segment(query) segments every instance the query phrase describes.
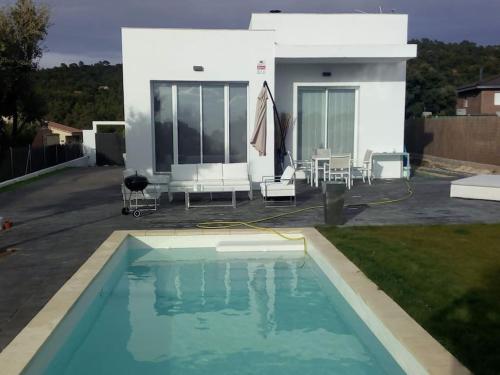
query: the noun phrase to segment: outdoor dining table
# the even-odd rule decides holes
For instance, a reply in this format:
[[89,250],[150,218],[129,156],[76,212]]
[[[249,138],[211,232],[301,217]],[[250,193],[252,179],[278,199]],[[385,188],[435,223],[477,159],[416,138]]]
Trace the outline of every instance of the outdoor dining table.
[[313,166],[312,171],[313,175],[311,179],[311,185],[312,187],[314,182],[315,187],[319,187],[319,164],[322,162],[328,162],[330,159],[330,157],[325,156],[313,155],[312,158],[312,162]]

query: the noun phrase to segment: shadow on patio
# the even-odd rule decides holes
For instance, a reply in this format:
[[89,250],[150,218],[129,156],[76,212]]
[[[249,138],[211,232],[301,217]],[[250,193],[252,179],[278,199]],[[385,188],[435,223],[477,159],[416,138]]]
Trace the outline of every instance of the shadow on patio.
[[[207,205],[203,207],[198,207],[185,210],[184,196],[180,194],[175,195],[173,202],[169,203],[164,194],[162,197],[160,211],[146,213],[136,221],[143,223],[147,222],[151,228],[161,227],[165,228],[172,227],[192,227],[198,223],[209,221],[242,221],[249,222],[287,213],[291,214],[259,222],[261,226],[300,227],[320,225],[324,224],[323,201],[321,189],[309,187],[304,181],[297,183],[297,206],[266,207],[259,193],[254,192],[254,198],[251,202],[244,192],[237,195],[237,207],[234,209],[230,207],[209,207],[210,204],[227,204],[230,200],[230,194],[226,193],[213,194],[212,201],[209,194],[195,196],[191,199],[192,203]],[[383,201],[404,197],[408,195],[408,188],[404,181],[396,180],[377,182],[372,185],[357,182],[351,190],[346,191],[344,213],[347,224],[369,208],[368,203]]]

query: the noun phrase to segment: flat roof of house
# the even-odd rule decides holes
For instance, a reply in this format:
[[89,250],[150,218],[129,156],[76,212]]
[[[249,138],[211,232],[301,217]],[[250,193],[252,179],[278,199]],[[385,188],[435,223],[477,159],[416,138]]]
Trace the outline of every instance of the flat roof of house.
[[[326,17],[331,16],[409,16],[404,13],[384,13],[372,12],[374,13],[358,11],[358,12],[319,13],[309,12],[283,12],[278,13],[264,12],[254,12],[250,14],[250,19],[254,16],[261,16],[263,15],[271,17],[302,16]],[[122,26],[121,29],[134,29],[157,30],[188,30],[211,31],[249,31],[253,32],[258,31],[276,31],[273,28],[263,29],[235,28],[227,28],[229,27],[217,28],[212,27],[210,28],[186,27],[156,27],[126,26]]]
[[125,26],[120,28],[123,30],[171,30],[184,31],[215,32],[225,31],[238,32],[262,32],[277,31],[274,29],[253,29],[231,28],[208,28],[178,27],[131,27]]
[[289,15],[311,15],[315,16],[317,15],[321,16],[326,15],[324,16],[335,15],[376,15],[378,16],[383,15],[387,16],[388,15],[392,15],[399,16],[403,15],[407,16],[407,13],[402,13],[392,12],[388,13],[372,12],[366,12],[359,10],[361,11],[345,12],[336,12],[332,13],[324,12],[284,12],[284,11],[276,13],[268,12],[255,12],[250,15],[268,15],[272,16]]
[[481,80],[474,83],[462,86],[458,88],[457,87],[457,92],[465,92],[473,90],[490,89],[500,89],[500,75],[496,76],[490,78]]

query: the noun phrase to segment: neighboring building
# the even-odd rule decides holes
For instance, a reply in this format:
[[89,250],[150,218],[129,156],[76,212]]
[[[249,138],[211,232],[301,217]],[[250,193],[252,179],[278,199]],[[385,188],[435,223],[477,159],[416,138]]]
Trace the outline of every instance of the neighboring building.
[[475,83],[464,86],[457,89],[457,115],[500,115],[500,75],[492,78],[481,80]]
[[33,148],[48,146],[56,145],[60,144],[59,137],[59,135],[55,134],[53,134],[51,130],[44,126],[39,129],[36,134],[31,144]]
[[58,135],[60,144],[81,143],[82,141],[82,130],[54,122],[48,120],[47,127],[53,134]]
[[[256,101],[264,82],[268,82],[280,112],[291,116],[293,126],[288,133],[286,141],[287,147],[297,159],[310,159],[315,148],[328,147],[335,153],[352,153],[355,165],[361,165],[367,148],[377,152],[404,151],[406,61],[416,56],[416,45],[407,44],[407,15],[385,14],[252,14],[248,30],[122,28],[124,105],[126,128],[127,168],[144,171],[149,174],[168,174],[173,163],[248,162],[252,179],[256,184],[265,176],[274,175],[275,153],[273,110],[269,100],[267,116],[267,156],[262,156],[248,143],[254,128]],[[377,177],[392,178],[401,177],[401,158],[388,156],[374,170]]]
[[50,146],[60,144],[82,143],[82,130],[71,127],[54,122],[48,121],[37,132],[32,143],[32,147],[37,147]]

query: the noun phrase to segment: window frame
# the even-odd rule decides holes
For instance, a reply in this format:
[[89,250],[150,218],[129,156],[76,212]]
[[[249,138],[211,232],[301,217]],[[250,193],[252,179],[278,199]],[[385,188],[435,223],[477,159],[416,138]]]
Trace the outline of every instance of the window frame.
[[224,163],[230,163],[230,114],[229,91],[231,85],[235,85],[244,86],[246,94],[246,145],[247,149],[245,162],[248,162],[248,135],[249,113],[249,81],[190,81],[150,80],[151,125],[152,145],[151,151],[152,153],[152,169],[154,174],[164,174],[168,175],[172,171],[158,171],[156,161],[156,144],[155,129],[154,106],[154,85],[160,83],[169,84],[172,88],[172,118],[173,124],[172,128],[173,152],[173,164],[179,164],[178,133],[178,114],[177,110],[178,104],[178,85],[198,85],[200,92],[200,163],[203,164],[203,105],[202,101],[203,87],[212,85],[224,87]]
[[500,91],[498,92],[494,92],[494,96],[493,101],[494,106],[500,106]]
[[[359,119],[360,97],[360,85],[348,83],[324,82],[295,82],[293,85],[293,118],[297,120],[297,126],[294,126],[292,134],[293,138],[293,149],[292,154],[294,159],[298,159],[298,110],[299,90],[308,88],[312,89],[329,90],[327,89],[340,90],[353,90],[355,95],[354,98],[355,103],[354,112],[354,134],[353,153],[351,157],[354,161],[358,160],[359,146]],[[327,133],[328,112],[325,112],[325,144],[327,144],[328,131]],[[328,93],[325,96],[325,104],[328,108]]]

